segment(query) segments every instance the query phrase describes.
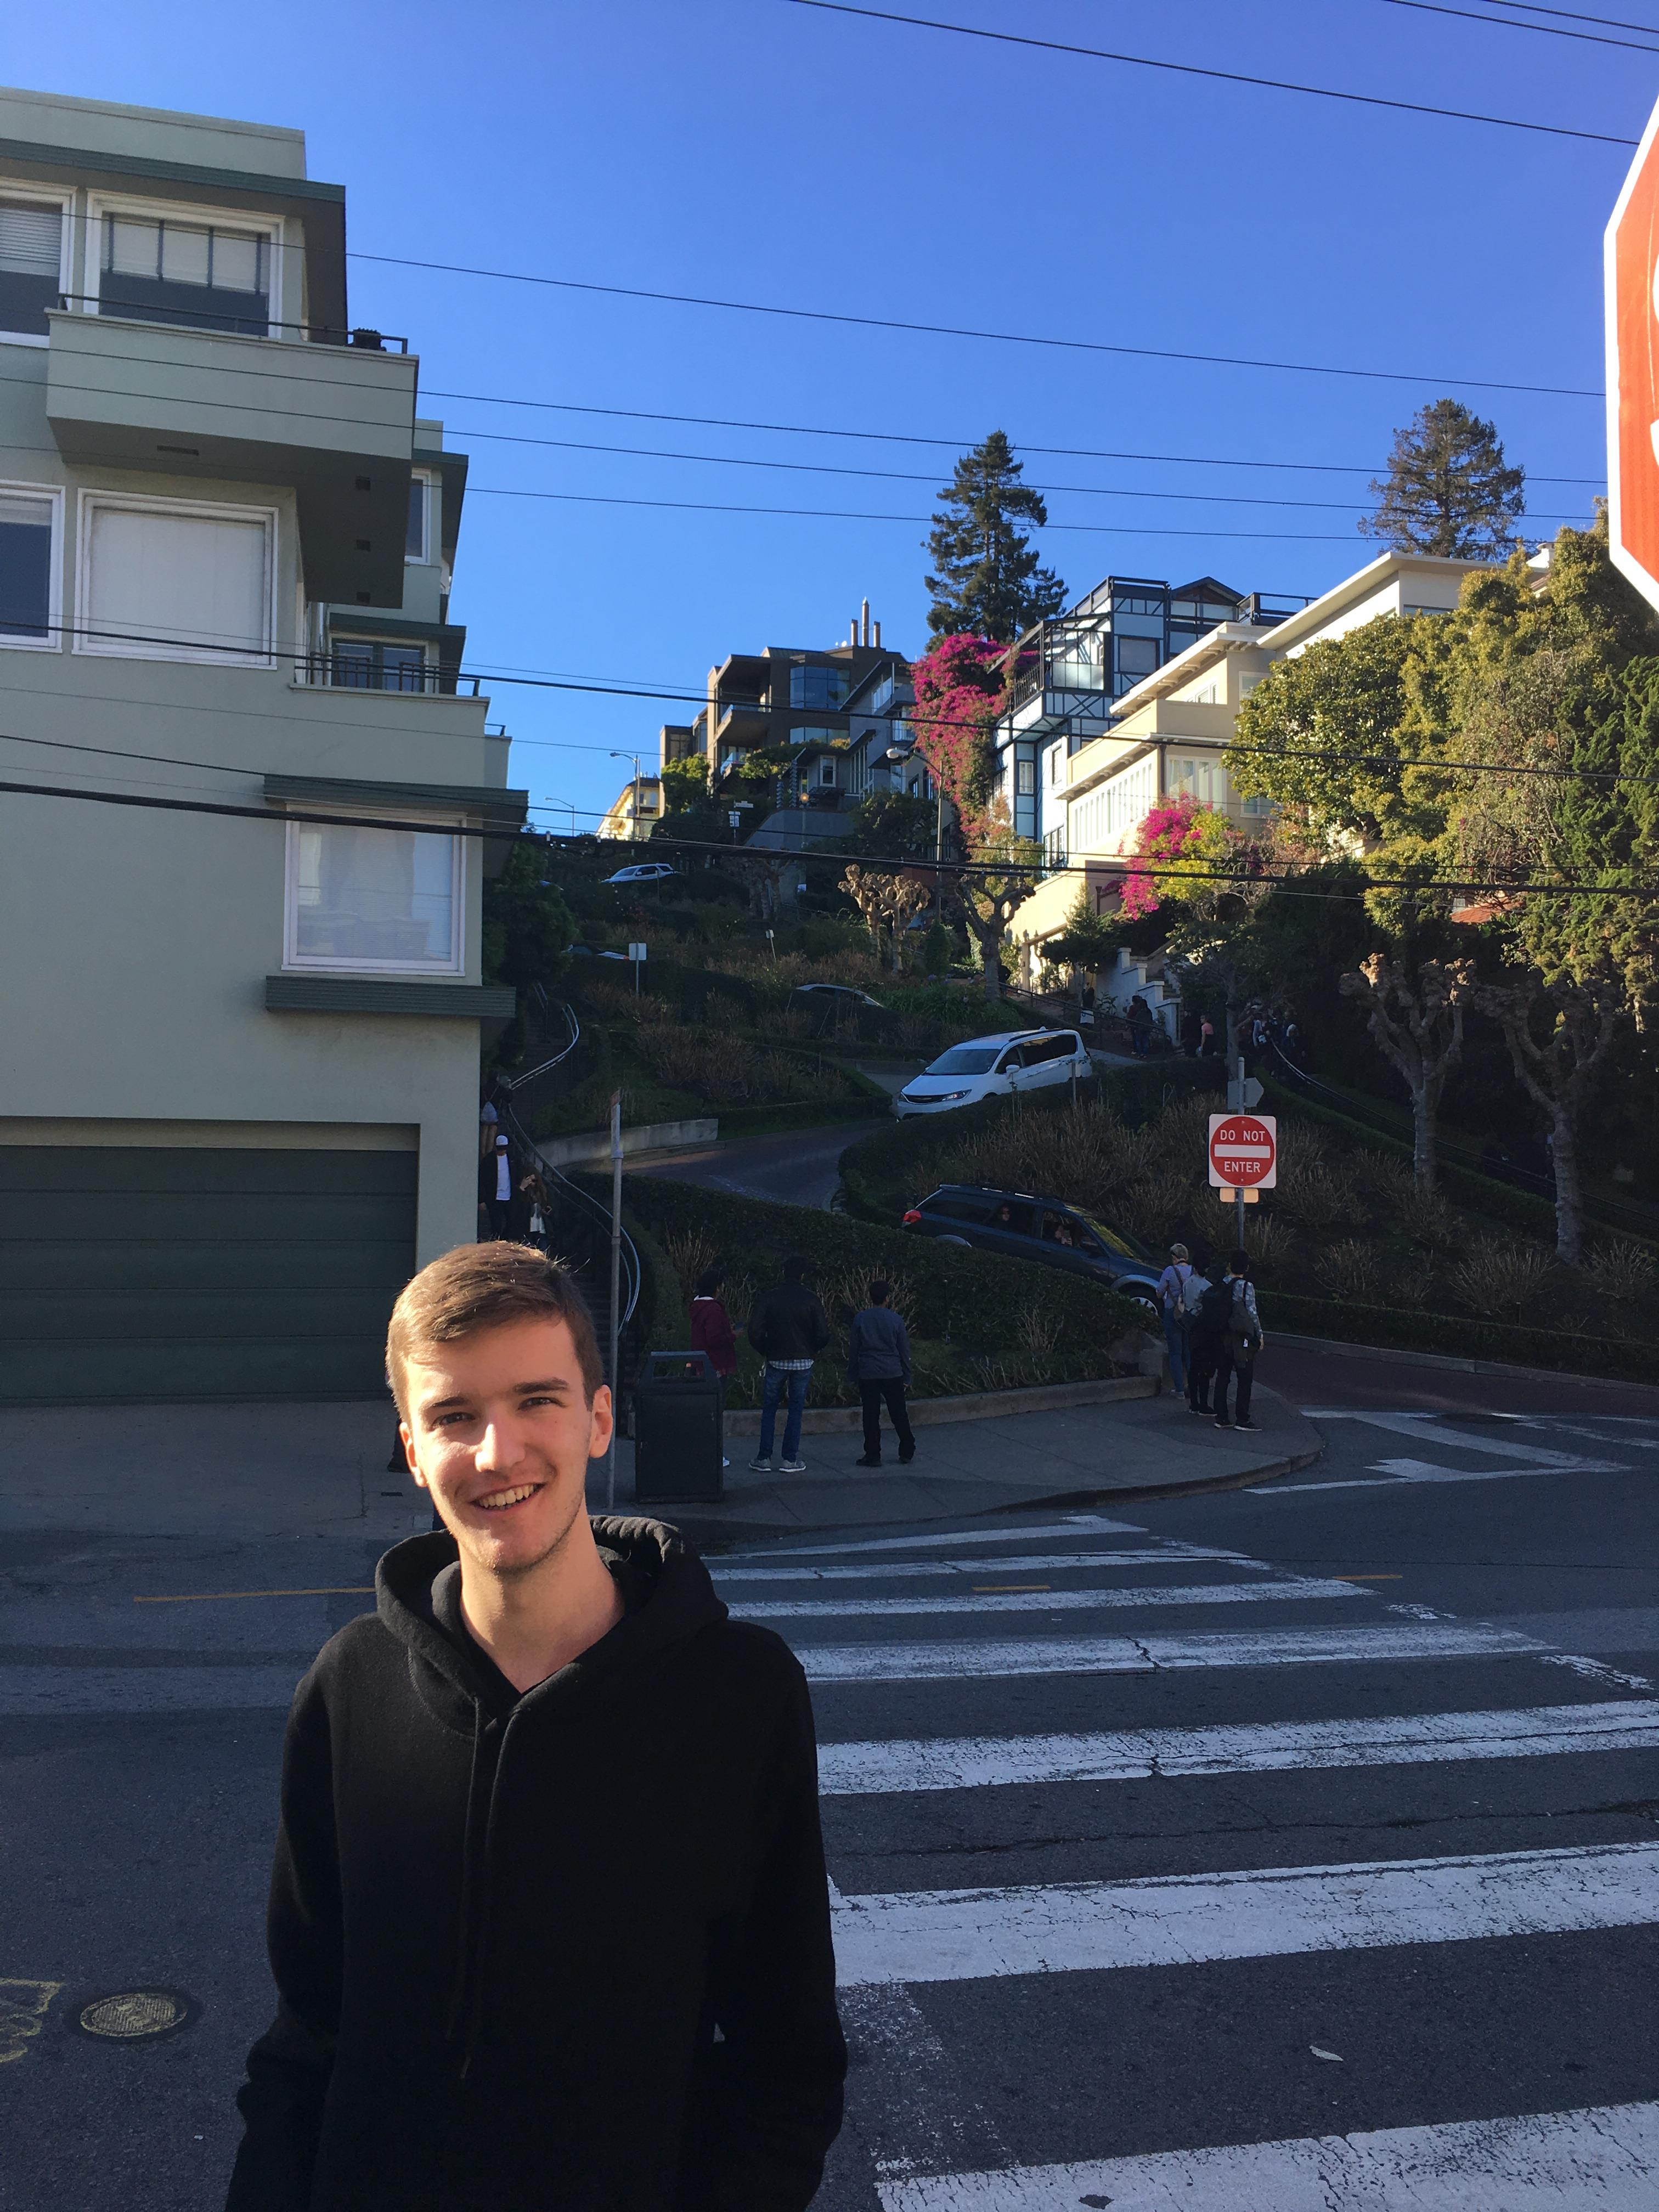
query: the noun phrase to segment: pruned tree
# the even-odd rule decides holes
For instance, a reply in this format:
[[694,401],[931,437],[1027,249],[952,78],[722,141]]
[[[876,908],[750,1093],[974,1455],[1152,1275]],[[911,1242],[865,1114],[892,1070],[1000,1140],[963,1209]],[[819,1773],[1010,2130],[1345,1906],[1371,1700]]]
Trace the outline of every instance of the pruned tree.
[[1528,1094],[1550,1118],[1557,1220],[1557,1255],[1562,1261],[1577,1267],[1583,1258],[1583,1188],[1577,1145],[1579,1122],[1611,1048],[1626,1004],[1619,981],[1606,975],[1581,983],[1549,986],[1534,970],[1478,989],[1477,1007],[1498,1023],[1507,1042],[1516,1078]]
[[1516,526],[1524,510],[1524,471],[1508,465],[1494,427],[1455,400],[1446,398],[1424,406],[1410,424],[1397,430],[1386,477],[1370,484],[1380,501],[1374,514],[1361,520],[1359,531],[1401,550],[1414,550],[1443,557],[1501,561],[1516,544]]
[[849,863],[841,879],[841,887],[853,899],[871,935],[878,959],[884,951],[893,973],[899,972],[904,930],[932,902],[931,886],[914,876],[866,867]]
[[1006,802],[997,801],[991,826],[969,855],[972,871],[959,878],[957,895],[964,924],[981,957],[986,1000],[994,1005],[1002,999],[1001,951],[1012,919],[1036,888],[1040,875],[1040,854],[1031,841],[1017,836],[1008,823]]
[[1424,961],[1415,968],[1382,952],[1375,952],[1340,981],[1340,991],[1362,1003],[1374,1041],[1406,1080],[1413,1109],[1413,1172],[1418,1189],[1425,1194],[1434,1190],[1437,1172],[1437,1121],[1445,1081],[1462,1052],[1465,1015],[1474,989],[1473,964],[1468,961]]
[[786,868],[799,866],[796,855],[764,855],[750,849],[721,862],[722,866],[738,878],[746,893],[750,910],[763,925],[773,922],[783,908],[782,889]]
[[1005,433],[998,429],[957,462],[951,483],[939,492],[946,511],[934,514],[927,549],[936,572],[923,580],[930,597],[929,632],[936,639],[957,633],[973,633],[1006,646],[1039,619],[1059,613],[1066,602],[1066,586],[1057,573],[1042,567],[1020,523],[1047,526],[1047,508],[1040,494],[1022,483],[1022,468]]

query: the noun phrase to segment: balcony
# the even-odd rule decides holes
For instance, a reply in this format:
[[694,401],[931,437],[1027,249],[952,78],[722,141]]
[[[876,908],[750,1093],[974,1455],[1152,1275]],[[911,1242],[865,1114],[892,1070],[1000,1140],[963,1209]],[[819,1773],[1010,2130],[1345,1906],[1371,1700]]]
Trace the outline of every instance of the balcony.
[[715,742],[718,748],[749,746],[765,743],[770,732],[770,716],[768,708],[757,699],[733,699],[716,701]]
[[106,316],[49,310],[46,409],[52,433],[65,459],[75,464],[289,487],[296,493],[307,592],[315,599],[393,608],[401,605],[418,361],[410,356],[363,348],[239,337]]

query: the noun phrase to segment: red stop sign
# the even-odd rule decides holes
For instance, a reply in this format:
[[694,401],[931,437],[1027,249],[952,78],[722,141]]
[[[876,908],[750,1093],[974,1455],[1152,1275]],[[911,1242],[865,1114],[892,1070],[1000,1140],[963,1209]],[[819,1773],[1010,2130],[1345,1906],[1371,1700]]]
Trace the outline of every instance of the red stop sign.
[[1612,558],[1618,568],[1655,607],[1659,607],[1659,107],[1655,107],[1607,228],[1604,246],[1609,501]]
[[1276,1119],[1249,1113],[1234,1113],[1211,1117],[1209,1143],[1210,1179],[1212,1185],[1227,1188],[1272,1188],[1276,1180]]

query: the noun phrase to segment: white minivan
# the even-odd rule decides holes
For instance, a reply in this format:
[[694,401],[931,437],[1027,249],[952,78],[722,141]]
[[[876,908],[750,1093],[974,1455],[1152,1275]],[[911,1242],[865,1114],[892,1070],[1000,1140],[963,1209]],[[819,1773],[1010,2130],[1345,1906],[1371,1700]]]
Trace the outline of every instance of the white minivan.
[[950,1048],[913,1080],[893,1100],[893,1113],[899,1118],[951,1110],[989,1097],[1093,1078],[1094,1066],[1078,1032],[1071,1030],[1021,1030],[979,1037]]

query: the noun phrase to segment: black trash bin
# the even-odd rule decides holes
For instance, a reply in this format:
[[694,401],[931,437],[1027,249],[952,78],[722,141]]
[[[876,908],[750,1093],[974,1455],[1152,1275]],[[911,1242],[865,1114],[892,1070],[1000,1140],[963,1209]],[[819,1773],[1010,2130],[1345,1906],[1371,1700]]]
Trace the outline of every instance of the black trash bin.
[[635,1378],[633,1393],[635,1503],[641,1505],[681,1502],[713,1502],[723,1498],[722,1388],[708,1354],[701,1351],[650,1352],[644,1371]]

